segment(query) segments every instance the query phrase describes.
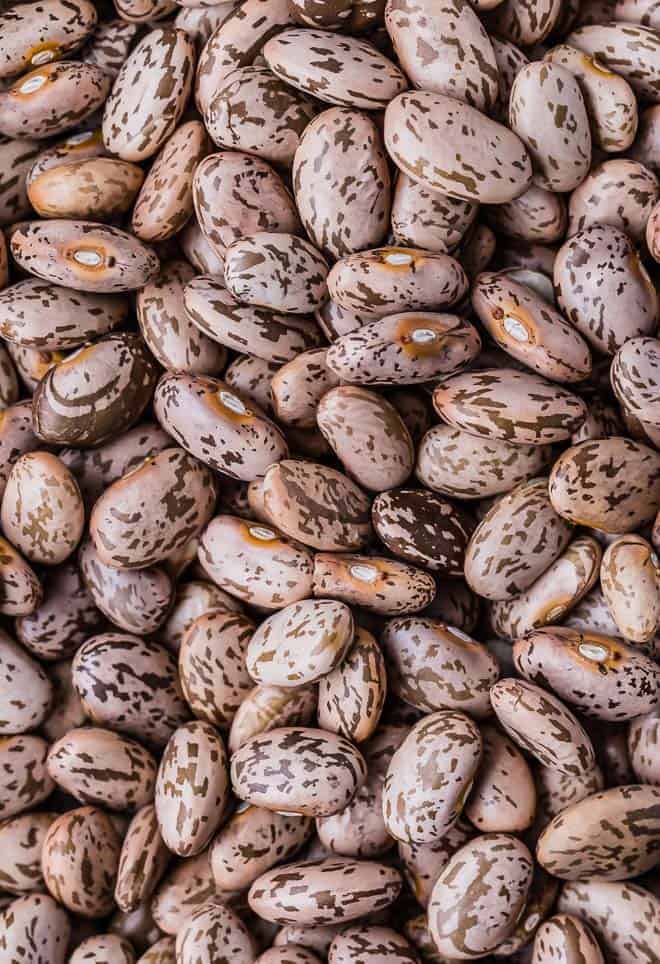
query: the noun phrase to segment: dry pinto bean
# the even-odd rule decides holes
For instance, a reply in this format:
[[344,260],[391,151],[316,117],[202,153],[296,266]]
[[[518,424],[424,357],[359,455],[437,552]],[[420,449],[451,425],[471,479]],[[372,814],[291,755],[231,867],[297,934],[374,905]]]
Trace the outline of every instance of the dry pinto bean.
[[231,72],[238,68],[252,64],[267,40],[293,21],[287,0],[248,0],[242,4],[236,4],[212,32],[200,55],[195,84],[195,98],[200,114],[206,115],[214,95]]
[[5,78],[15,76],[29,69],[60,59],[82,45],[96,27],[98,18],[97,12],[93,4],[87,0],[76,0],[72,4],[59,0],[46,0],[46,2],[33,2],[4,12],[0,20],[0,45],[2,52],[0,63],[0,77]]
[[113,892],[120,854],[121,839],[109,815],[102,810],[92,807],[83,807],[68,811],[57,818],[50,826],[43,845],[42,868],[47,888],[57,901],[70,911],[83,917],[95,919],[106,916],[113,907]]
[[53,365],[41,380],[33,398],[33,421],[36,435],[47,443],[83,447],[106,442],[136,422],[151,399],[157,375],[156,366],[140,338],[132,333],[119,333],[105,336]]
[[403,725],[387,724],[378,727],[373,736],[361,746],[367,766],[367,777],[349,804],[336,814],[316,817],[316,828],[320,843],[331,852],[343,856],[369,859],[383,855],[392,848],[393,839],[388,832],[383,816],[382,793],[389,763],[395,751],[405,737],[409,728]]
[[446,253],[455,249],[476,219],[478,208],[477,203],[452,197],[444,192],[430,189],[401,171],[397,178],[392,199],[391,221],[393,234],[398,245]]
[[389,906],[397,897],[401,888],[401,877],[396,869],[377,862],[330,858],[293,864],[281,870],[275,869],[264,874],[252,884],[248,897],[250,905],[261,917],[282,924],[329,924],[337,920],[350,921],[370,912]]
[[75,653],[72,669],[73,684],[89,717],[97,724],[160,747],[168,741],[174,730],[186,720],[189,715],[177,677],[176,661],[164,647],[153,641],[140,639],[126,633],[109,632],[90,637]]
[[591,161],[591,135],[586,106],[577,79],[569,70],[552,62],[531,63],[523,67],[517,75],[511,91],[509,109],[510,127],[520,138],[528,149],[535,173],[535,182],[540,186],[556,192],[569,192],[580,185],[588,173]]
[[588,409],[582,399],[562,387],[552,383],[538,375],[509,368],[489,369],[450,376],[440,383],[433,393],[434,408],[445,421],[472,434],[527,445],[542,445],[568,439],[584,420]]
[[537,474],[549,460],[550,450],[548,446],[521,445],[494,438],[481,438],[455,427],[441,423],[429,429],[423,437],[418,449],[416,473],[420,481],[431,490],[452,497],[471,500],[491,497],[512,490],[515,486]]
[[54,167],[31,179],[28,188],[28,196],[33,207],[42,217],[67,218],[84,218],[93,217],[100,221],[111,220],[124,214],[132,205],[144,178],[142,170],[136,165],[119,160],[101,157],[92,159],[71,162],[59,167]]
[[242,889],[250,886],[261,874],[295,854],[311,835],[313,825],[310,817],[294,815],[283,815],[259,807],[242,804],[215,837],[210,852],[211,869],[216,886],[221,890]]
[[50,825],[56,817],[56,813],[46,812],[30,812],[5,821],[0,826],[0,872],[4,892],[19,895],[43,889],[43,879],[41,869],[41,852],[46,833]]
[[247,603],[272,610],[311,596],[313,564],[312,554],[303,546],[274,529],[229,515],[220,515],[213,519],[202,534],[198,551],[200,561],[205,570],[218,586]]
[[595,763],[594,749],[588,735],[575,716],[555,697],[541,688],[526,681],[507,678],[496,683],[491,690],[491,703],[498,720],[509,736],[543,765],[552,767],[570,775],[579,775],[592,770]]
[[383,813],[388,831],[395,839],[415,843],[429,843],[452,828],[460,816],[482,757],[482,739],[477,725],[463,713],[449,710],[442,710],[428,715],[417,723],[394,754],[390,762],[383,791]]
[[27,948],[38,948],[36,961],[53,964],[63,964],[67,958],[68,946],[71,933],[71,926],[69,918],[63,907],[49,895],[29,894],[15,900],[0,912],[0,947],[7,956],[8,961],[20,960]]
[[379,964],[413,964],[417,959],[415,952],[406,939],[394,929],[388,927],[364,924],[348,927],[333,939],[328,956],[329,964],[348,964],[357,960]]
[[269,466],[288,455],[286,440],[277,426],[247,403],[225,383],[212,378],[173,372],[161,377],[154,396],[154,408],[156,416],[167,432],[172,435],[187,452],[215,470],[244,481],[250,481],[263,475]]
[[517,135],[472,107],[445,95],[425,90],[400,95],[390,102],[385,113],[384,139],[388,152],[399,169],[427,187],[465,200],[489,203],[500,203],[510,201],[524,193],[531,183],[532,171],[530,158],[524,145]]
[[221,148],[232,149],[256,155],[271,163],[291,166],[302,133],[317,111],[312,100],[297,93],[267,67],[248,65],[233,70],[217,88],[208,106],[206,121],[211,139]]
[[293,726],[305,726],[311,722],[315,713],[317,702],[317,691],[314,685],[301,686],[294,689],[283,687],[265,685],[255,687],[245,696],[233,718],[228,738],[228,750],[233,753],[252,737],[278,727]]
[[252,688],[252,680],[245,665],[247,646],[255,628],[254,624],[241,614],[220,611],[208,612],[196,618],[183,637],[179,653],[179,680],[185,699],[195,716],[221,729],[229,727],[242,703]]
[[288,536],[320,551],[358,550],[368,542],[371,532],[369,517],[370,501],[360,488],[345,475],[329,467],[307,461],[285,459],[270,467],[263,479],[263,502],[268,518],[273,519]]
[[518,198],[505,204],[490,206],[483,211],[490,226],[510,238],[521,241],[551,243],[562,240],[566,231],[567,219],[566,205],[563,197],[533,183],[527,191]]
[[473,787],[464,809],[465,815],[476,828],[483,833],[498,832],[519,833],[527,829],[533,821],[536,804],[536,792],[532,772],[526,760],[512,741],[491,724],[482,725],[483,757]]
[[11,254],[21,267],[47,281],[84,292],[104,294],[126,292],[143,286],[158,273],[159,262],[154,252],[128,233],[116,228],[88,221],[55,219],[44,222],[28,222],[11,236]]
[[467,290],[468,282],[464,271],[455,259],[442,253],[394,247],[384,247],[345,257],[336,262],[328,276],[328,290],[331,298],[343,308],[377,317],[400,311],[423,310],[452,305],[459,301]]
[[471,588],[488,599],[499,600],[511,599],[530,587],[561,554],[570,540],[571,527],[555,510],[548,495],[548,479],[538,478],[521,484],[495,502],[472,534],[465,556],[465,577]]
[[193,213],[192,185],[195,168],[208,152],[208,138],[202,123],[193,120],[181,124],[171,135],[154,161],[142,185],[133,209],[131,226],[135,234],[143,241],[152,242],[167,240],[179,231],[186,223]]
[[485,956],[511,935],[520,915],[523,911],[532,880],[533,860],[525,844],[516,838],[505,834],[482,834],[474,840],[468,842],[452,856],[434,886],[428,910],[429,929],[433,940],[440,953],[466,959]]
[[[559,307],[569,320],[598,351],[614,354],[629,338],[654,334],[658,319],[658,298],[655,288],[630,239],[620,229],[607,225],[594,225],[569,238],[558,252],[554,268],[555,293]],[[617,306],[616,314],[608,310],[615,297]]]
[[179,964],[213,964],[217,961],[228,960],[227,954],[231,954],[231,960],[238,964],[251,964],[254,960],[254,949],[253,938],[240,918],[220,900],[211,900],[195,910],[179,931],[176,941],[176,959]]
[[126,161],[141,161],[154,155],[173,131],[185,107],[192,85],[194,65],[194,47],[189,37],[182,31],[166,27],[153,27],[124,62],[105,106],[103,120],[103,137],[106,148]]
[[132,810],[142,806],[153,798],[156,775],[156,762],[152,755],[139,744],[110,730],[94,727],[82,727],[71,730],[51,746],[47,760],[48,771],[55,783],[82,803],[101,806],[111,810]]
[[41,737],[27,734],[0,738],[0,818],[6,819],[27,811],[31,811],[45,801],[51,794],[55,785],[48,772],[46,766],[49,744]]
[[596,224],[612,225],[622,230],[637,243],[643,241],[648,220],[660,193],[657,176],[649,169],[636,161],[626,160],[609,160],[593,168],[590,174],[573,192],[570,199],[568,232],[569,236]]
[[354,637],[354,622],[350,609],[343,602],[327,599],[305,599],[287,606],[267,618],[257,629],[251,638],[247,648],[246,661],[248,672],[255,681],[262,684],[294,687],[314,682],[335,668],[343,659]]
[[[212,516],[217,494],[215,479],[208,469],[182,449],[169,448],[147,459],[139,466],[112,484],[96,502],[90,520],[90,533],[101,562],[117,568],[141,568],[163,561],[198,535]],[[130,519],[130,529],[126,528],[125,519]]]
[[428,0],[392,0],[387,4],[385,22],[400,62],[415,87],[451,96],[487,113],[493,106],[498,94],[498,71],[494,53],[486,31],[472,7],[457,0],[452,0],[439,10]]
[[443,869],[453,854],[469,840],[475,836],[475,829],[465,820],[460,818],[453,828],[436,841],[426,844],[418,844],[399,841],[397,845],[399,856],[403,863],[403,873],[417,900],[425,909],[428,905],[433,887]]
[[210,339],[237,351],[245,352],[277,365],[282,365],[296,357],[299,353],[318,345],[320,333],[315,322],[308,317],[291,314],[284,314],[262,307],[244,305],[238,302],[220,279],[212,277],[196,277],[185,286],[183,299],[185,311],[192,323]]
[[141,332],[146,344],[158,362],[166,369],[184,371],[192,374],[215,375],[221,372],[225,365],[227,357],[225,349],[202,332],[186,315],[184,307],[184,292],[186,284],[195,276],[195,269],[186,261],[172,261],[164,264],[158,277],[144,286],[137,294],[136,309]]
[[319,252],[308,242],[294,235],[263,232],[245,236],[232,243],[225,252],[225,283],[231,295],[243,303],[276,311],[306,314],[320,307],[325,299],[326,287],[327,264]]
[[150,897],[166,869],[170,855],[160,834],[153,804],[147,804],[136,813],[128,827],[121,850],[114,896],[117,904],[121,910],[127,912],[133,910],[144,900]]
[[327,348],[319,348],[300,353],[275,372],[270,383],[270,390],[273,410],[278,420],[288,426],[303,429],[315,428],[316,423],[316,413],[318,404],[325,393],[338,384],[339,379],[326,363]]
[[[660,908],[659,900],[653,893],[639,886],[626,882],[610,882],[593,879],[585,882],[569,882],[563,888],[559,897],[558,911],[575,916],[591,928],[600,946],[615,964],[637,964],[645,959],[652,960],[660,939],[660,927],[658,915]],[[639,926],[632,940],[626,923],[630,918],[639,921]]]
[[463,575],[465,550],[473,527],[467,514],[433,493],[423,489],[398,489],[379,494],[372,504],[372,520],[377,535],[392,553],[412,563],[421,565],[444,575],[459,576]]
[[348,473],[364,488],[377,491],[393,488],[404,483],[412,471],[414,463],[414,447],[407,429],[396,409],[382,397],[361,387],[339,386],[326,393],[318,404],[316,417],[319,428]]
[[245,236],[257,232],[270,232],[295,234],[299,232],[299,222],[294,201],[283,181],[273,168],[263,160],[245,153],[225,151],[207,157],[197,165],[193,179],[193,195],[195,211],[202,231],[216,254],[223,257],[228,246]]
[[427,713],[443,709],[461,710],[475,717],[484,717],[490,713],[489,691],[499,674],[497,662],[484,646],[459,629],[427,617],[396,617],[388,621],[382,634],[381,641],[388,669],[388,681],[394,693],[416,708]]
[[511,599],[492,603],[489,612],[492,627],[499,637],[513,640],[538,627],[561,621],[566,613],[585,595],[598,579],[602,554],[599,543],[593,537],[583,536],[575,539],[568,547],[529,588]]
[[568,35],[567,43],[596,58],[607,67],[622,75],[640,97],[653,103],[657,102],[660,96],[660,69],[657,63],[657,53],[660,42],[657,31],[649,27],[618,22],[582,26]]
[[592,366],[590,350],[583,338],[568,322],[531,288],[514,280],[506,273],[482,273],[477,279],[472,291],[472,303],[483,325],[496,343],[514,358],[538,373],[553,381],[573,383],[582,381],[590,375]]
[[336,377],[357,384],[393,385],[423,383],[437,376],[449,374],[467,366],[479,353],[481,342],[478,332],[472,324],[456,315],[423,311],[401,311],[366,323],[356,330],[341,334],[326,352],[327,366]]
[[296,203],[306,232],[317,247],[337,258],[360,251],[382,242],[387,234],[390,208],[390,174],[379,130],[369,116],[355,110],[336,107],[322,112],[305,129],[294,157],[292,176]]
[[314,595],[338,598],[346,602],[383,615],[393,615],[406,612],[417,612],[430,604],[436,592],[435,581],[431,575],[410,565],[384,557],[317,553],[314,558]]
[[217,894],[211,872],[208,849],[196,856],[177,860],[171,865],[155,891],[150,907],[154,922],[161,932],[176,936],[182,925],[195,910]]
[[269,415],[273,415],[273,408],[271,392],[271,383],[274,375],[281,367],[276,363],[267,361],[250,354],[244,354],[235,358],[227,368],[224,374],[225,380],[230,386],[246,396]]
[[70,472],[56,456],[44,451],[24,454],[15,462],[8,477],[2,500],[2,524],[4,533],[31,562],[53,565],[64,561],[75,549],[80,539],[84,524],[84,510],[79,487]]
[[139,25],[120,19],[113,19],[106,22],[98,24],[96,29],[81,50],[81,58],[86,62],[94,64],[102,68],[115,79],[122,65],[139,35],[140,31]]
[[628,748],[631,766],[637,779],[642,783],[660,786],[660,770],[657,749],[659,740],[660,720],[660,711],[656,710],[651,713],[637,718],[630,723],[628,734]]
[[581,960],[586,964],[603,964],[602,952],[590,928],[578,918],[568,914],[556,914],[540,926],[534,939],[532,964],[543,964],[547,961],[555,960],[571,964],[576,958]]
[[159,767],[155,790],[155,808],[159,829],[168,849],[180,856],[194,856],[204,849],[219,826],[228,803],[230,790],[227,757],[222,738],[214,727],[203,721],[194,721],[183,725],[174,732],[165,748]]
[[0,614],[11,616],[23,616],[32,614],[41,604],[43,597],[43,590],[40,582],[35,572],[9,542],[4,539],[0,538]]
[[604,552],[600,573],[601,587],[611,614],[621,635],[634,643],[641,645],[651,644],[660,623],[660,563],[651,545],[640,536],[633,534],[617,538]]
[[29,279],[19,282],[0,293],[0,334],[8,341],[26,347],[55,351],[75,348],[122,325],[128,316],[129,306],[127,300],[121,296],[81,292],[36,279]]
[[241,799],[277,812],[296,813],[311,816],[328,816],[339,812],[350,802],[366,779],[367,769],[364,759],[358,750],[344,737],[315,728],[290,726],[276,728],[247,739],[231,757],[231,779],[234,792]]
[[339,733],[359,743],[373,736],[380,719],[386,695],[387,677],[382,653],[374,637],[364,629],[358,628],[354,640],[341,664],[319,681],[319,696],[318,719],[321,727],[331,732]]
[[613,390],[623,410],[655,426],[660,426],[660,394],[658,389],[660,362],[660,340],[648,337],[630,338],[617,352],[613,359],[610,371],[610,378]]
[[584,880],[594,876],[604,880],[622,880],[637,876],[659,863],[657,818],[660,787],[633,785],[613,788],[586,798],[563,811],[550,822],[539,839],[537,847],[537,860],[554,876],[570,880]]
[[549,481],[550,500],[556,512],[574,524],[586,525],[606,533],[622,534],[651,521],[660,506],[660,455],[652,449],[623,436],[582,442],[564,451],[554,464]]
[[239,601],[211,583],[203,580],[194,580],[189,582],[183,582],[178,585],[174,604],[167,621],[159,631],[159,637],[172,652],[178,653],[184,635],[196,619],[202,615],[215,610],[230,612],[241,612],[242,608]]
[[384,108],[391,99],[407,87],[406,78],[400,69],[366,41],[321,30],[288,28],[274,36],[264,45],[263,55],[268,65],[275,75],[292,86],[326,103],[352,108],[373,109]]
[[80,943],[69,959],[69,964],[85,964],[91,959],[103,960],[111,964],[134,964],[135,958],[133,947],[128,941],[116,934],[108,934],[89,937]]
[[530,633],[514,645],[514,658],[518,671],[534,682],[550,688],[585,715],[612,721],[631,719],[654,709],[660,700],[660,672],[653,660],[635,648],[613,638],[596,633],[559,627],[549,627]]
[[61,134],[76,127],[100,108],[110,91],[111,79],[100,67],[90,64],[63,61],[37,68],[14,82],[9,88],[0,92],[0,133],[10,137],[46,138]]

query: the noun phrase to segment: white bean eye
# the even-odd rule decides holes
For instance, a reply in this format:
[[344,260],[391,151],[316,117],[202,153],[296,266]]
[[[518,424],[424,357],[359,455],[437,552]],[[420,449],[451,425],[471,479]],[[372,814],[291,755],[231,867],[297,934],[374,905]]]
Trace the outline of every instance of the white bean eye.
[[411,255],[404,252],[391,252],[386,255],[384,260],[391,265],[403,265],[411,263],[414,259]]
[[510,316],[505,317],[503,325],[506,332],[515,340],[521,342],[527,342],[529,339],[529,333],[523,324],[517,319]]
[[610,654],[609,649],[605,646],[594,643],[581,643],[578,648],[580,655],[589,660],[599,663],[606,661]]
[[91,267],[97,267],[102,263],[103,257],[99,252],[92,250],[85,249],[74,252],[73,259],[78,263],[84,266]]
[[225,407],[236,414],[241,415],[245,415],[249,414],[248,410],[240,399],[236,396],[226,391],[220,391],[219,396],[220,400]]
[[371,583],[375,582],[378,577],[378,569],[372,566],[365,564],[357,564],[350,567],[349,572],[352,577],[362,582]]

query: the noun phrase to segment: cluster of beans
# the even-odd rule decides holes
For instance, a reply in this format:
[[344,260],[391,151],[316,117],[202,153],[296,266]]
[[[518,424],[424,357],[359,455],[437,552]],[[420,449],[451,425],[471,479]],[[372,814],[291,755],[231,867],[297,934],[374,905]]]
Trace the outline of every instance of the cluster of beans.
[[660,258],[660,10],[657,0],[118,0],[38,0],[2,6],[0,37],[0,964],[441,964],[476,959],[517,964],[658,964],[660,960],[660,433],[660,313],[655,278]]

